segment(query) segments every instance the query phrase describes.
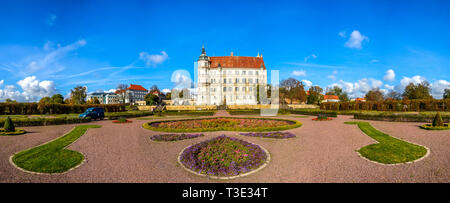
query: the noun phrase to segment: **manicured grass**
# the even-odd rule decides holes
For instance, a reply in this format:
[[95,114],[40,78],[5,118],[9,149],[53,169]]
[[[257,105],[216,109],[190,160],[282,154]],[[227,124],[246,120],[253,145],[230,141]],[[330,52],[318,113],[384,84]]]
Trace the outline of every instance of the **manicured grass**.
[[13,156],[12,161],[19,167],[29,171],[45,173],[59,173],[64,172],[78,165],[84,160],[84,156],[78,152],[66,149],[64,148],[66,147],[74,142],[86,132],[88,128],[99,128],[102,126],[96,125],[78,125],[73,130],[61,137],[55,140],[45,144],[26,150],[20,152]]
[[372,138],[379,142],[379,143],[366,146],[359,149],[358,152],[363,156],[370,160],[386,164],[390,164],[403,163],[413,161],[418,159],[422,157],[427,153],[427,149],[421,146],[410,143],[390,136],[378,130],[373,127],[367,122],[344,122],[347,124],[357,124],[360,129],[366,134]]
[[444,126],[432,126],[432,124],[425,124],[419,127],[426,130],[450,130],[450,124],[446,123],[445,122]]
[[303,126],[301,122],[293,120],[282,119],[268,118],[244,118],[222,117],[215,117],[213,118],[185,119],[178,120],[174,120],[154,121],[143,124],[144,128],[149,130],[167,132],[199,132],[222,131],[231,131],[252,132],[275,131],[285,130],[299,127]]
[[0,136],[10,136],[24,134],[26,133],[26,131],[22,129],[18,129],[16,128],[14,132],[5,132],[4,129],[0,129]]

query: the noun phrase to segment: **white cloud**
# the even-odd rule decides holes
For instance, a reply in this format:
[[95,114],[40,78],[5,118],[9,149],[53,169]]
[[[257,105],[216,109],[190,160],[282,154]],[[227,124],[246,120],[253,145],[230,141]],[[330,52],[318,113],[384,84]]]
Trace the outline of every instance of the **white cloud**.
[[[63,47],[59,47],[53,51],[52,51],[44,56],[44,57],[33,60],[29,62],[26,68],[26,72],[23,74],[27,75],[31,73],[34,73],[38,71],[43,72],[40,70],[44,69],[49,70],[51,74],[52,73],[60,71],[64,69],[64,67],[58,64],[58,60],[62,58],[68,53],[79,48],[84,46],[87,44],[86,40],[82,39],[77,41],[76,42]],[[51,49],[49,43],[48,45],[44,45],[44,50],[47,46],[47,49]]]
[[4,80],[0,80],[0,85],[1,87],[4,83]]
[[396,86],[385,84],[384,87],[389,90],[394,90],[394,87]]
[[346,36],[346,32],[344,31],[339,32],[338,34],[340,37],[345,38]]
[[383,85],[382,81],[371,78],[370,79],[364,78],[354,83],[341,80],[337,83],[333,83],[327,87],[333,88],[331,87],[337,86],[341,88],[346,92],[348,93],[351,98],[362,97],[366,94],[365,93],[374,88],[379,88]]
[[440,100],[443,96],[445,89],[450,89],[450,81],[442,80],[438,80],[431,84],[431,93],[434,98],[439,98]]
[[17,84],[21,87],[23,91],[23,95],[27,101],[34,101],[38,98],[46,96],[50,96],[54,94],[56,91],[54,84],[54,83],[55,82],[46,80],[39,82],[34,75],[29,77],[24,78],[26,79],[20,80]]
[[415,75],[417,76],[410,77],[412,78],[404,76],[400,82],[395,88],[396,91],[401,93],[404,92],[405,87],[411,83],[416,84],[422,83],[422,82],[427,80],[423,77],[419,75]]
[[160,54],[149,54],[146,52],[142,52],[139,54],[139,58],[144,61],[145,61],[147,66],[155,66],[162,63],[168,59],[168,56],[166,52],[165,51],[161,51]]
[[161,92],[165,94],[172,92],[170,91],[172,90],[165,88],[167,89],[163,89]]
[[306,62],[311,58],[315,59],[316,57],[317,59],[317,55],[313,54],[310,55],[304,58],[305,63]]
[[306,71],[302,70],[294,70],[292,73],[292,75],[297,76],[306,76]]
[[387,69],[385,76],[384,75],[383,80],[392,82],[393,81],[395,80],[395,73],[393,69],[389,69],[388,71]]
[[360,49],[362,48],[362,43],[365,39],[367,41],[369,39],[368,37],[361,34],[358,30],[354,30],[351,34],[349,39],[345,44],[345,46],[349,48]]
[[9,99],[20,101],[26,101],[30,102],[39,100],[42,97],[47,96],[51,96],[56,93],[54,82],[46,80],[42,81],[37,80],[35,76],[31,76],[17,82],[18,85],[22,88],[22,92],[16,89],[15,85],[6,85],[5,89],[0,89],[0,101],[10,98]]
[[376,59],[374,59],[369,62],[371,63],[378,63],[380,61]]
[[309,88],[310,87],[311,87],[313,83],[311,81],[307,80],[301,80],[301,81],[305,86]]

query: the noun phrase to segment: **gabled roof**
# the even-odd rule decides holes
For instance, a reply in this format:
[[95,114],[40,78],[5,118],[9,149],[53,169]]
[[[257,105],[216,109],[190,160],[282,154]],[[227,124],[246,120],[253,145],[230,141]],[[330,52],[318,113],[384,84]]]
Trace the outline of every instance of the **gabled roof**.
[[133,90],[144,91],[149,91],[140,85],[130,84],[130,87],[126,88],[129,90]]
[[338,100],[339,100],[339,97],[335,95],[324,95],[324,100],[330,99],[331,101],[331,99]]
[[266,68],[262,57],[256,57],[236,56],[217,56],[215,57],[210,57],[211,64],[210,65],[211,68],[217,68],[219,64],[220,64],[222,68],[257,68],[259,69],[262,65],[264,70]]

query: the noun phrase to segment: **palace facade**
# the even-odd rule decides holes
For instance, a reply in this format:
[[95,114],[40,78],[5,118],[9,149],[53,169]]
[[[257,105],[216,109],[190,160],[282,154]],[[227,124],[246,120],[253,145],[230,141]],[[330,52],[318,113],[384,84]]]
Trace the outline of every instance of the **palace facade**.
[[232,51],[230,56],[214,56],[210,57],[206,55],[205,47],[202,47],[202,52],[198,60],[198,88],[196,105],[220,105],[224,104],[229,105],[253,105],[258,103],[257,95],[257,86],[266,87],[267,83],[267,72],[262,55],[259,55],[255,57],[239,56],[234,56]]

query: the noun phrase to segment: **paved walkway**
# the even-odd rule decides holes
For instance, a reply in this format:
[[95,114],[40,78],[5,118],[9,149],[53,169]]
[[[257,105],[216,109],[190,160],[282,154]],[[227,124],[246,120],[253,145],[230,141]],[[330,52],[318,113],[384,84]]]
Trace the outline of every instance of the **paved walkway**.
[[232,116],[225,110],[218,110],[214,115],[214,116],[219,117],[225,117]]
[[[429,131],[423,130],[418,127],[421,123],[415,123],[368,121],[376,128],[395,137],[426,146],[431,150],[430,155],[420,162],[396,166],[385,166],[369,162],[359,157],[355,151],[362,147],[376,142],[354,125],[343,124],[345,121],[354,120],[348,116],[340,116],[336,119],[331,121],[311,121],[312,117],[306,118],[283,116],[277,116],[283,118],[300,120],[304,125],[299,128],[289,130],[298,136],[288,140],[273,140],[241,136],[236,132],[207,132],[204,137],[168,143],[159,143],[150,141],[149,136],[162,133],[147,130],[142,128],[142,124],[149,121],[132,119],[134,123],[124,124],[114,124],[109,121],[97,121],[90,123],[102,125],[102,128],[90,129],[68,148],[85,154],[86,162],[78,168],[65,174],[59,175],[34,175],[23,172],[13,167],[8,160],[13,153],[35,146],[65,134],[76,125],[65,125],[34,127],[24,127],[29,133],[17,136],[0,136],[0,182],[222,182],[378,182],[450,182],[450,131]],[[227,181],[210,179],[189,173],[177,165],[177,155],[186,146],[215,137],[222,134],[232,136],[261,145],[271,153],[271,161],[267,167],[256,173],[248,176]]]

